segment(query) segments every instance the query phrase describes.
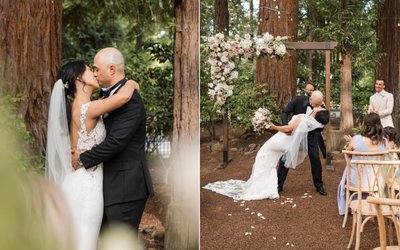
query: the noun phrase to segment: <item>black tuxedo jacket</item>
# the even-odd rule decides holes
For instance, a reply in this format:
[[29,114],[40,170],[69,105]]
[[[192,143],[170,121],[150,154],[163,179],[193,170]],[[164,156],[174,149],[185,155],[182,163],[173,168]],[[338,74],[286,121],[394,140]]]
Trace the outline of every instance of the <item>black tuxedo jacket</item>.
[[289,120],[289,115],[305,114],[309,105],[309,96],[305,95],[301,96],[297,96],[291,100],[288,104],[283,110],[281,115],[282,125],[287,125]]
[[89,168],[103,162],[103,193],[105,206],[120,203],[138,200],[145,199],[154,194],[150,174],[145,162],[146,115],[144,105],[139,93],[135,91],[130,101],[121,107],[109,113],[104,119],[107,135],[103,142],[89,150],[81,154],[80,158],[85,168]]

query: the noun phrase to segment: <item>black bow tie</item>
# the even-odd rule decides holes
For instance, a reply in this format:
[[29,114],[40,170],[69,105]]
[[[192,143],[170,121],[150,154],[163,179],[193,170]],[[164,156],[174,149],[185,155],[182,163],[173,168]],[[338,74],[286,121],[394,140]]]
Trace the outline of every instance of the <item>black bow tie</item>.
[[126,79],[122,79],[113,86],[109,88],[105,89],[101,89],[99,95],[100,98],[105,98],[109,97],[109,96],[113,90],[114,90],[120,87],[121,86],[123,86],[127,80]]

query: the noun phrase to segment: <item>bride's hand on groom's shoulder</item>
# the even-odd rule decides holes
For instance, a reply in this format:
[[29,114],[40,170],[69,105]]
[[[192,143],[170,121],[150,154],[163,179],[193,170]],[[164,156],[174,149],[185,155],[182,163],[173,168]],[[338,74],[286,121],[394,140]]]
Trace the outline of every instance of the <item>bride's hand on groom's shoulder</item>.
[[140,89],[140,86],[136,81],[132,80],[128,80],[127,83],[132,84],[133,84],[135,91],[136,89],[139,93]]

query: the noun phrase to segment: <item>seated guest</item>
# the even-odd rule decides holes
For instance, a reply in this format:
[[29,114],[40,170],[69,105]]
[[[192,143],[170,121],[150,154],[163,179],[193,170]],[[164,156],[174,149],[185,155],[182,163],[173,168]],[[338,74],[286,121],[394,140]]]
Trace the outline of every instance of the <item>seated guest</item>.
[[[347,148],[347,150],[363,152],[381,152],[387,150],[387,146],[385,140],[383,136],[383,129],[381,124],[379,115],[375,113],[369,113],[364,117],[363,122],[363,129],[360,135],[356,135],[352,138],[348,136],[344,138],[351,139]],[[346,196],[345,189],[347,173],[347,167],[344,172],[340,183],[338,189],[338,207],[340,215],[344,215],[346,211],[345,210],[345,194]],[[350,185],[356,186],[356,168],[352,163],[350,166]],[[367,180],[368,174],[364,172],[361,177],[361,183],[367,185],[368,181]],[[362,159],[377,160],[375,155],[370,157],[364,157]],[[353,159],[357,159],[358,157],[354,155]]]
[[397,134],[395,128],[391,127],[384,127],[383,129],[383,133],[384,137],[387,141],[387,148],[390,149],[397,149],[396,141],[397,139]]

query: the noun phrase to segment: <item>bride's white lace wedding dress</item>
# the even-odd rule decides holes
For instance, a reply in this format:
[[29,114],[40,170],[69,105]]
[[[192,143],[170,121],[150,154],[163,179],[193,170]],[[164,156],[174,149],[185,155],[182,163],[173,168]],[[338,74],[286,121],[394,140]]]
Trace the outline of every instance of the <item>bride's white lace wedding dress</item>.
[[[219,181],[208,184],[202,188],[208,189],[223,195],[231,197],[236,200],[249,200],[272,199],[279,198],[277,179],[277,172],[276,167],[279,160],[283,155],[286,167],[294,168],[303,161],[307,154],[307,133],[315,129],[323,127],[323,125],[317,122],[313,117],[302,114],[302,118],[300,122],[290,135],[285,133],[279,132],[266,141],[257,153],[251,176],[247,181],[237,180]],[[291,122],[295,120],[298,115],[292,117]]]
[[[74,220],[77,242],[77,249],[82,250],[96,250],[97,242],[103,215],[103,170],[102,163],[89,169],[81,168],[75,171],[70,172],[66,175],[62,185],[62,189],[65,195]],[[76,148],[80,150],[88,150],[103,141],[106,135],[106,131],[101,117],[92,131],[88,132],[85,125],[86,115],[90,102],[81,106],[81,112],[80,121],[81,125],[78,134],[78,142]]]

